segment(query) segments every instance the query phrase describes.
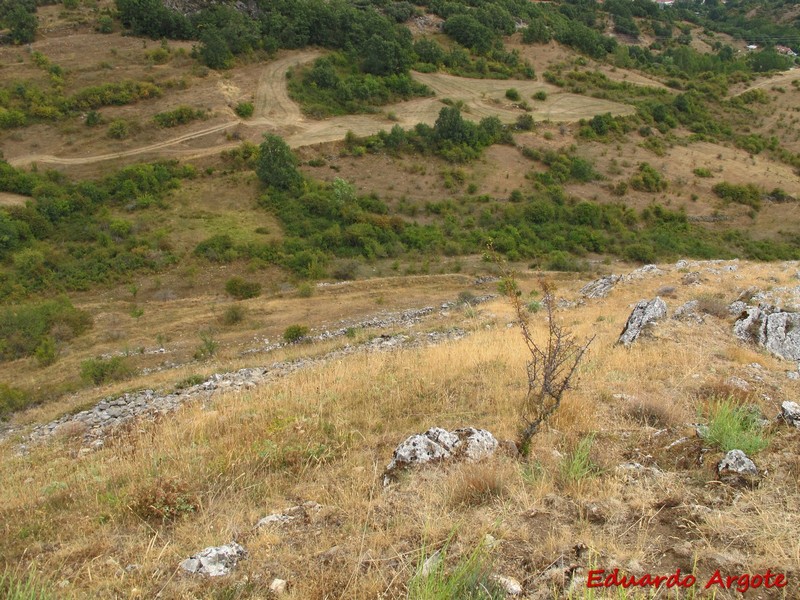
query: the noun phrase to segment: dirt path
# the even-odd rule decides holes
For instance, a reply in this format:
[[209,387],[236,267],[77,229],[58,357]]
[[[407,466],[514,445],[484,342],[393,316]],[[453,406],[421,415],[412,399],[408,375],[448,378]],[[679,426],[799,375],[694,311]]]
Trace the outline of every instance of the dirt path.
[[24,206],[26,201],[30,200],[30,198],[25,196],[12,193],[0,192],[0,206],[4,207],[9,206]]
[[[413,73],[414,77],[437,93],[435,98],[422,98],[386,106],[384,115],[349,115],[316,121],[305,118],[297,104],[288,97],[285,74],[288,69],[315,59],[322,54],[318,51],[303,51],[275,61],[267,65],[258,83],[255,95],[254,118],[246,121],[236,120],[190,132],[164,141],[123,151],[84,157],[61,157],[44,154],[10,157],[7,162],[15,166],[39,163],[64,166],[89,164],[142,155],[168,155],[173,157],[194,158],[212,155],[236,146],[237,142],[212,142],[206,147],[174,148],[180,144],[223,132],[238,126],[247,139],[257,141],[265,131],[279,132],[293,148],[343,139],[349,130],[360,136],[370,135],[398,124],[407,128],[421,122],[433,125],[442,106],[441,99],[448,98],[463,103],[465,117],[476,120],[489,116],[496,116],[506,123],[512,122],[525,113],[505,98],[505,91],[513,86],[533,109],[530,113],[536,120],[573,121],[608,112],[617,115],[630,114],[634,109],[627,105],[563,92],[555,86],[537,81],[470,79],[438,73],[429,74]],[[545,102],[531,100],[531,96],[538,91],[547,91],[548,97]],[[390,121],[386,115],[391,112],[394,117]]]
[[303,117],[298,105],[290,99],[286,84],[286,70],[317,59],[322,53],[318,51],[307,51],[277,60],[267,65],[259,81],[255,96],[254,109],[254,116],[259,121],[264,120],[269,123],[282,122],[292,124],[302,121]]
[[790,84],[792,81],[800,79],[800,69],[795,67],[785,72],[763,80],[738,92],[731,94],[731,97],[735,97],[750,91],[757,89],[771,88],[773,86],[779,86],[783,84]]

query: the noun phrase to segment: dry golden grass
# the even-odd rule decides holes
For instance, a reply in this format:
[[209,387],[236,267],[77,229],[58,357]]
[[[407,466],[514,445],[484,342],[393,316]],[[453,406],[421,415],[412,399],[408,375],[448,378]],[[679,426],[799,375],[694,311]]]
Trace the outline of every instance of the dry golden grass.
[[[468,425],[489,429],[500,439],[514,439],[518,430],[518,405],[525,391],[523,343],[516,329],[478,327],[467,339],[438,346],[374,354],[359,354],[310,367],[249,392],[221,394],[118,436],[96,453],[79,456],[78,432],[67,432],[19,457],[12,443],[0,445],[5,484],[0,491],[0,524],[5,566],[35,568],[54,584],[68,580],[58,597],[151,598],[264,597],[272,576],[291,581],[290,599],[402,597],[423,548],[439,547],[452,537],[449,555],[467,556],[488,533],[498,541],[492,552],[497,570],[525,582],[531,592],[554,574],[541,575],[558,556],[571,556],[573,545],[586,544],[601,567],[664,573],[687,566],[704,576],[717,568],[754,570],[768,567],[797,575],[800,559],[796,431],[776,426],[770,447],[755,459],[768,474],[760,488],[735,494],[713,481],[714,450],[701,466],[692,463],[690,444],[679,462],[658,464],[664,447],[686,434],[686,424],[696,420],[705,389],[756,360],[764,366],[761,385],[789,392],[780,361],[741,346],[729,334],[729,324],[711,320],[701,327],[666,321],[648,338],[627,349],[613,346],[632,303],[682,276],[672,272],[619,287],[609,298],[556,314],[580,336],[598,335],[579,374],[580,386],[569,394],[547,430],[536,436],[529,461],[500,456],[476,465],[445,465],[405,474],[397,484],[383,490],[380,476],[396,444],[408,435],[435,425],[450,428]],[[230,577],[210,582],[185,575],[176,568],[181,559],[205,547],[234,539],[245,545],[250,555]],[[257,519],[309,499],[325,507],[301,521],[254,531]],[[590,455],[596,472],[578,480],[564,480],[563,463],[587,434],[595,434]],[[165,520],[144,509],[162,480],[185,496]],[[741,265],[735,285],[722,280],[712,291],[743,285],[768,276],[762,265]],[[483,318],[502,324],[512,316],[509,306],[499,301],[481,308]],[[661,474],[619,472],[616,466],[629,460],[662,467]],[[759,402],[767,415],[776,413],[781,394]],[[326,346],[298,346],[291,353],[320,353]],[[562,282],[560,293],[569,297],[581,282]],[[677,305],[696,291],[677,285]],[[233,358],[213,364],[214,368],[238,366]],[[544,323],[536,316],[535,335],[544,334]],[[613,394],[635,396],[638,400],[614,399]],[[532,279],[521,281],[525,291],[534,285]]]

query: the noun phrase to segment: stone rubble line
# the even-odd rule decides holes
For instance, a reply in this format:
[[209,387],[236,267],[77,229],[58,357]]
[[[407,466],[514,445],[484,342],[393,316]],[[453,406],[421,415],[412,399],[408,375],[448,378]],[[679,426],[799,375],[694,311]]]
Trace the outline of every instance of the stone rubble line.
[[[49,423],[35,426],[29,437],[30,442],[40,442],[54,435],[61,426],[73,422],[87,427],[82,439],[89,447],[97,449],[103,446],[103,437],[113,430],[137,418],[162,415],[175,410],[184,403],[198,397],[207,398],[217,391],[228,390],[242,391],[251,389],[265,382],[288,375],[303,368],[319,364],[361,351],[372,352],[433,345],[466,337],[469,333],[459,328],[453,328],[443,332],[432,332],[410,336],[405,334],[381,335],[358,345],[349,345],[316,358],[302,358],[290,361],[276,362],[269,366],[245,368],[232,372],[212,374],[206,381],[182,390],[178,390],[162,395],[151,389],[142,390],[104,399],[90,409],[62,417]],[[435,312],[434,306],[404,311],[398,314],[375,317],[360,323],[354,327],[377,327],[410,326]],[[332,331],[327,331],[310,339],[317,341],[331,339],[345,334],[350,327]],[[497,296],[489,295],[473,299],[472,304],[487,302]],[[446,302],[441,305],[442,312],[455,307],[457,302]],[[24,451],[28,448],[23,444],[19,450]]]

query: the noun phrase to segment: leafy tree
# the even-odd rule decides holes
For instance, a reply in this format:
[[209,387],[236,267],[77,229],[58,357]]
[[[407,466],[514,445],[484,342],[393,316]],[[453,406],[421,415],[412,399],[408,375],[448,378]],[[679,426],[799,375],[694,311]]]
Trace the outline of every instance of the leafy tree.
[[419,62],[428,63],[436,65],[444,61],[446,54],[444,50],[439,43],[434,40],[426,38],[422,38],[414,43],[413,48]]
[[551,39],[551,35],[549,30],[545,24],[541,19],[536,19],[531,21],[522,33],[522,41],[525,43],[548,43]]
[[282,138],[268,133],[259,148],[259,154],[256,164],[256,172],[260,180],[267,185],[283,191],[287,191],[298,187],[302,180],[302,176],[297,169],[297,160],[289,147]]
[[462,45],[473,49],[479,53],[486,53],[491,49],[494,39],[494,34],[492,30],[482,24],[473,16],[466,14],[460,14],[452,17],[447,20],[444,25],[444,32]]
[[437,140],[444,141],[448,141],[454,144],[459,144],[468,143],[470,138],[468,125],[464,120],[458,108],[452,107],[444,107],[441,110],[434,126],[434,135]]
[[201,41],[200,56],[204,64],[213,69],[224,69],[228,68],[233,57],[227,43],[218,30],[212,28],[205,31],[201,37]]
[[363,66],[365,72],[377,75],[387,75],[403,73],[407,71],[412,62],[410,44],[403,44],[399,40],[382,38],[377,35],[373,35],[366,44],[365,59]]
[[15,7],[7,14],[6,21],[10,29],[10,35],[13,42],[17,44],[34,42],[36,31],[38,27],[38,21],[35,15],[31,12],[27,11],[22,5]]

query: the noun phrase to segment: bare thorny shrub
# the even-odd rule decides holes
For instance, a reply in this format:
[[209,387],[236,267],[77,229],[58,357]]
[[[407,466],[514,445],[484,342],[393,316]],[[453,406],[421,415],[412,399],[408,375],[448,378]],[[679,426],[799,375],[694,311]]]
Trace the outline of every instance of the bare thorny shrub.
[[504,287],[518,320],[524,340],[531,357],[527,364],[528,391],[522,406],[521,415],[522,425],[517,446],[523,455],[527,455],[533,437],[544,423],[558,410],[565,392],[572,388],[578,366],[590,344],[594,340],[593,336],[580,345],[570,330],[558,324],[555,318],[554,284],[540,279],[540,284],[543,294],[541,305],[544,309],[548,327],[546,343],[541,344],[536,342],[531,332],[529,320],[530,314],[523,303],[521,292],[512,273],[504,276]]

